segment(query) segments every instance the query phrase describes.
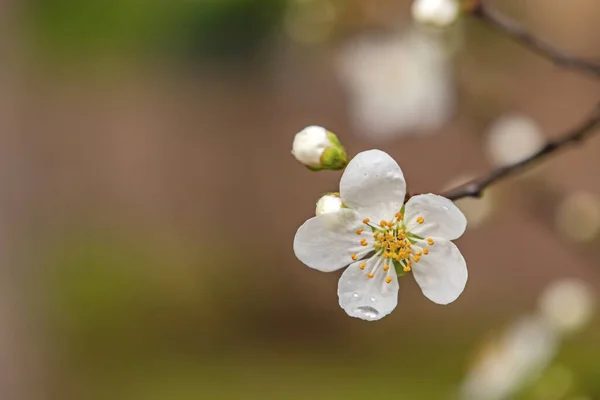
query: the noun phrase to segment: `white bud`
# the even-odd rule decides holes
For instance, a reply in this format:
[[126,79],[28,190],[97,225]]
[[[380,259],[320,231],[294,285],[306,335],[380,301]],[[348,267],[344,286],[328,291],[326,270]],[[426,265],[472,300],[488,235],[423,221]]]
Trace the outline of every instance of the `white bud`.
[[328,214],[337,212],[343,208],[343,204],[341,199],[338,193],[328,193],[320,198],[317,203],[315,212],[317,216],[325,214]]
[[335,135],[322,127],[316,126],[309,126],[296,134],[293,143],[292,153],[297,160],[312,170],[333,169],[343,169],[347,164],[347,157],[344,149]]
[[560,280],[549,285],[542,294],[539,300],[539,304],[541,315],[558,331],[564,333],[569,333],[577,330],[584,326],[590,319],[593,315],[595,302],[593,292],[587,283],[577,279],[571,278]]
[[457,0],[415,0],[412,5],[412,13],[413,19],[419,23],[429,25],[440,27],[446,27],[453,23],[457,20],[460,10],[460,6]]

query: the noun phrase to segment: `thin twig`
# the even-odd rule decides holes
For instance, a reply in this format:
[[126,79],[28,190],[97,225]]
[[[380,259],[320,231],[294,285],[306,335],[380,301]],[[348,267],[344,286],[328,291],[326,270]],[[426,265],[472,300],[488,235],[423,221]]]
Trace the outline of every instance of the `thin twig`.
[[573,56],[564,52],[553,45],[539,38],[528,31],[518,23],[505,16],[498,11],[485,0],[474,0],[471,5],[471,14],[490,26],[501,31],[509,37],[544,57],[549,59],[558,65],[567,68],[575,69],[596,77],[600,77],[600,64]]
[[593,133],[600,129],[600,102],[595,109],[586,120],[579,125],[564,134],[559,138],[548,142],[534,154],[514,164],[493,170],[488,174],[475,179],[449,191],[442,195],[452,200],[456,200],[467,197],[481,197],[485,189],[491,185],[516,173],[520,172],[552,154],[567,147],[569,144],[576,144],[581,142]]

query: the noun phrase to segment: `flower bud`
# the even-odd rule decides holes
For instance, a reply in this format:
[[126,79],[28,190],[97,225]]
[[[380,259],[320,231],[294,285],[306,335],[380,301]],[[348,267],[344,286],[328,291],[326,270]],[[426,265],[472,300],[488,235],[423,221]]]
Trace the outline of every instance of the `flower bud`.
[[337,212],[343,208],[343,204],[341,199],[338,193],[327,193],[319,199],[316,205],[316,210],[315,212],[317,216],[325,214],[333,213]]
[[336,170],[342,169],[346,166],[348,161],[346,153],[336,135],[322,127],[314,126],[309,126],[296,134],[293,143],[292,153],[297,160],[312,170],[316,171],[325,169]]
[[457,20],[460,10],[460,6],[457,0],[414,0],[412,7],[412,16],[415,21],[422,24],[435,26],[440,28],[448,26],[455,22]]

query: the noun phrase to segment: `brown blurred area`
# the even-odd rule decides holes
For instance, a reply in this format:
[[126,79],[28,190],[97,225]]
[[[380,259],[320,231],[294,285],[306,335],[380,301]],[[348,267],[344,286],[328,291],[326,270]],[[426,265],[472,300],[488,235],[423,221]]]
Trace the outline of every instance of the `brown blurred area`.
[[[549,282],[562,277],[580,277],[597,289],[600,282],[599,238],[583,244],[569,239],[554,225],[557,208],[571,193],[583,191],[600,198],[600,138],[557,155],[525,176],[499,183],[486,194],[493,198],[493,212],[485,223],[469,231],[457,242],[470,268],[467,289],[456,302],[443,308],[428,301],[411,278],[402,279],[398,309],[377,324],[350,319],[337,305],[336,289],[339,273],[323,274],[305,267],[293,256],[292,241],[297,227],[314,213],[314,204],[322,193],[337,189],[340,172],[310,173],[289,154],[293,135],[307,125],[320,124],[335,132],[352,155],[369,148],[382,148],[401,165],[411,192],[439,192],[459,175],[484,173],[492,168],[483,151],[483,135],[490,122],[505,112],[517,111],[535,119],[550,139],[582,120],[598,101],[600,82],[554,65],[467,17],[460,25],[462,41],[452,60],[457,93],[453,117],[441,128],[425,136],[410,131],[383,143],[371,139],[352,122],[347,91],[338,77],[335,59],[342,45],[358,35],[410,26],[409,0],[355,0],[333,4],[337,11],[331,34],[311,45],[294,40],[281,22],[284,11],[276,13],[270,29],[254,44],[235,48],[226,56],[198,50],[193,56],[145,47],[110,47],[126,40],[63,42],[77,34],[78,24],[70,32],[60,21],[54,14],[73,7],[69,1],[0,1],[0,176],[4,195],[0,201],[0,396],[1,400],[63,399],[328,399],[364,397],[420,399],[449,398],[467,368],[480,338],[536,307],[536,297]],[[600,4],[595,0],[497,1],[498,7],[540,36],[571,53],[600,60]],[[600,329],[597,318],[558,355],[579,374],[578,388],[592,399],[599,397]],[[198,34],[207,40],[234,33],[237,21],[223,18]],[[149,34],[154,45],[162,31]]]

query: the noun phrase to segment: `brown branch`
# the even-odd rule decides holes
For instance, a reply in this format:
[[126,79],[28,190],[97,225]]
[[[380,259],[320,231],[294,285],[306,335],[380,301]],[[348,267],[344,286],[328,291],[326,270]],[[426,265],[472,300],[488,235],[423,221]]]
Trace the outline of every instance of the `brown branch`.
[[538,54],[553,61],[556,65],[580,71],[596,77],[600,77],[600,64],[573,56],[564,52],[551,44],[539,38],[528,31],[518,23],[505,16],[498,11],[485,0],[472,0],[468,7],[471,14],[488,25],[500,31],[509,37]]
[[441,195],[452,200],[456,200],[467,197],[481,197],[486,188],[495,183],[527,168],[572,144],[576,144],[581,142],[600,128],[600,102],[595,109],[586,120],[579,125],[564,134],[559,138],[548,142],[534,154],[517,163],[493,170],[488,174],[466,183]]

